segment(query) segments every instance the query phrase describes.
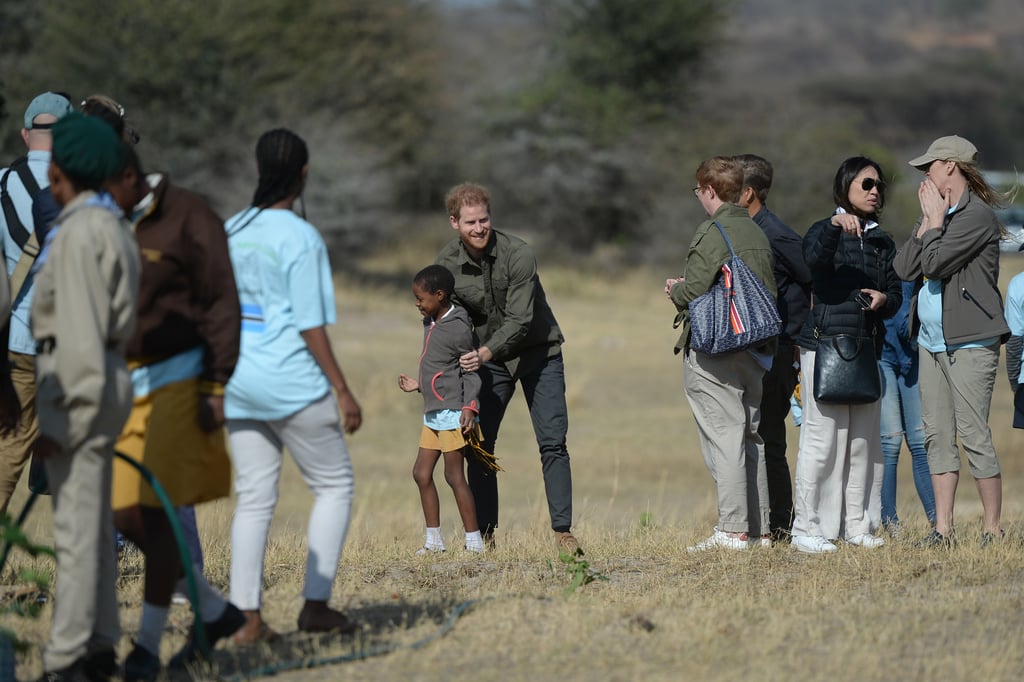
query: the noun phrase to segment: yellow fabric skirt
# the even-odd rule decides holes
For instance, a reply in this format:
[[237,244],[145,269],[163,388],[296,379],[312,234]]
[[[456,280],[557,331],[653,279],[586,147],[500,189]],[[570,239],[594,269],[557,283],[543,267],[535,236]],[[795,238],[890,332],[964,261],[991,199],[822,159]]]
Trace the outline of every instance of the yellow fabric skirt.
[[[175,506],[190,505],[229,496],[231,484],[231,466],[223,430],[205,434],[198,424],[199,378],[191,378],[158,388],[145,397],[137,399],[115,447],[118,451],[140,463],[153,473]],[[137,505],[156,507],[161,505],[147,482],[127,463],[115,458],[113,473],[112,505],[115,510]]]
[[420,448],[432,450],[438,450],[442,452],[453,452],[461,449],[467,444],[460,428],[449,430],[438,431],[424,425],[421,431],[421,435],[419,443]]

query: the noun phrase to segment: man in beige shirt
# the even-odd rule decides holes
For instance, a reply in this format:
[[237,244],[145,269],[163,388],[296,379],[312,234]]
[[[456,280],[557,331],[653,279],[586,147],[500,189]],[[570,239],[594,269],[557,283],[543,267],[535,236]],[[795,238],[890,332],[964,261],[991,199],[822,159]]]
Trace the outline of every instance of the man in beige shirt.
[[53,499],[55,544],[57,552],[56,596],[50,640],[44,654],[45,680],[108,680],[116,671],[115,647],[120,637],[116,592],[116,557],[110,496],[114,445],[132,405],[132,388],[123,352],[135,324],[140,265],[138,248],[129,226],[109,194],[98,193],[104,182],[124,166],[124,148],[114,129],[101,120],[71,113],[53,126],[53,154],[49,174],[54,198],[63,208],[37,260],[36,289],[31,314],[33,335],[37,343],[37,410],[40,433],[33,452],[44,460]]

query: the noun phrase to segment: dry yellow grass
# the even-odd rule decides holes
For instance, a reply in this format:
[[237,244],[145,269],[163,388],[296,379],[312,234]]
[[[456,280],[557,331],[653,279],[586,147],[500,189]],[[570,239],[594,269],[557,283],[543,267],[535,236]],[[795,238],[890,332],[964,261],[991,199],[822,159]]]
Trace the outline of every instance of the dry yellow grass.
[[[532,432],[520,396],[513,404],[496,450],[507,473],[501,476],[502,512],[498,551],[479,557],[462,552],[455,504],[438,474],[447,553],[434,559],[412,556],[422,542],[422,518],[411,474],[422,401],[397,389],[397,374],[415,369],[421,336],[419,322],[407,290],[383,291],[339,281],[340,322],[332,333],[339,356],[364,408],[365,426],[349,442],[358,477],[354,514],[332,601],[367,625],[357,640],[310,639],[294,633],[304,566],[304,529],[311,498],[293,466],[287,465],[267,559],[266,618],[287,636],[271,649],[221,649],[215,658],[223,675],[259,670],[262,665],[312,658],[364,654],[391,644],[399,647],[387,655],[279,675],[281,679],[610,680],[650,679],[1015,680],[1024,676],[1024,652],[1019,633],[1024,624],[1023,464],[1018,457],[1024,433],[1010,428],[1011,405],[1005,379],[1000,375],[991,420],[1004,469],[1004,521],[1009,541],[984,551],[978,545],[981,505],[967,476],[958,494],[957,521],[963,544],[947,552],[895,541],[876,551],[844,546],[833,556],[808,557],[781,546],[745,553],[686,554],[684,547],[709,533],[715,517],[713,484],[702,462],[682,386],[680,360],[672,355],[672,311],[661,290],[666,272],[602,274],[547,268],[542,277],[564,331],[574,472],[576,529],[593,571],[607,577],[564,597],[570,576],[555,555]],[[223,588],[227,586],[231,500],[199,509],[209,579]],[[912,540],[927,531],[906,460],[901,466],[899,508]],[[123,624],[127,636],[136,628],[142,591],[136,562],[129,561],[122,582]],[[190,619],[187,607],[173,607],[164,660],[181,644]],[[38,646],[46,640],[46,613],[41,621],[0,620]],[[454,607],[476,599],[448,634],[416,650],[409,646],[438,632]],[[44,502],[26,525],[34,538],[49,538],[49,512]],[[41,670],[37,648],[19,660],[19,677],[28,680]],[[414,253],[398,264],[412,273],[420,264]],[[797,429],[790,429],[790,465],[795,461]],[[1004,268],[1014,274],[1023,264],[1010,260]]]

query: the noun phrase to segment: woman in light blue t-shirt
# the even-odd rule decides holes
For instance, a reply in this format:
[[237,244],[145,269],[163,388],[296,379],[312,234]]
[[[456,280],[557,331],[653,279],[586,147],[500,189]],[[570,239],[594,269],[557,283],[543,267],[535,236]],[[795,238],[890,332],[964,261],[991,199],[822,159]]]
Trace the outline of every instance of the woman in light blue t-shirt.
[[302,139],[286,129],[265,132],[256,146],[259,182],[252,205],[226,222],[229,246],[242,308],[241,356],[226,390],[225,410],[234,468],[237,503],[232,532],[231,599],[247,616],[247,624],[233,637],[238,644],[256,642],[274,636],[260,615],[264,557],[271,518],[277,501],[283,447],[287,447],[315,497],[308,530],[308,556],[304,591],[305,603],[298,617],[299,630],[353,632],[358,627],[343,614],[327,605],[347,530],[354,486],[353,471],[342,432],[353,433],[361,424],[361,411],[332,352],[325,326],[335,321],[333,285],[325,244],[315,227],[291,211],[293,203],[301,196],[308,170],[308,150]]

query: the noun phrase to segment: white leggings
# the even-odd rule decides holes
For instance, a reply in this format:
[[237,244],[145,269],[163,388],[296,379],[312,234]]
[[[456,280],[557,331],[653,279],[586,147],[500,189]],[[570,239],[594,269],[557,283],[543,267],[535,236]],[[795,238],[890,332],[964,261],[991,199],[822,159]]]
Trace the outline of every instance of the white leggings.
[[308,526],[308,551],[304,595],[307,600],[324,601],[329,599],[342,548],[347,533],[354,487],[354,476],[334,396],[330,394],[291,416],[280,420],[264,421],[241,419],[227,420],[231,458],[234,464],[237,501],[232,529],[232,557],[230,573],[230,599],[241,610],[256,610],[260,609],[265,554],[270,524],[277,501],[283,446],[290,452],[315,498]]

